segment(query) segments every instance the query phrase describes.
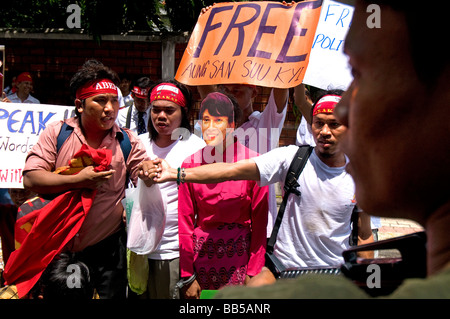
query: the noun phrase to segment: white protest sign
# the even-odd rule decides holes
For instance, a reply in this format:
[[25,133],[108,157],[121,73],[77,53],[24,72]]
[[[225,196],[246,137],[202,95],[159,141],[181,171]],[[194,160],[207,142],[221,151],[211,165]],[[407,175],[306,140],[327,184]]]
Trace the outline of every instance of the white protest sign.
[[353,79],[348,65],[348,57],[343,53],[344,41],[352,20],[354,7],[334,1],[328,0],[324,0],[323,3],[319,22],[316,31],[311,52],[309,64],[304,78],[303,83],[323,89],[339,89],[346,90]]
[[0,102],[0,188],[23,188],[22,175],[26,157],[28,153],[38,140],[40,134],[46,127],[46,125],[52,122],[68,118],[74,116],[74,106],[49,105],[43,104],[6,103]]

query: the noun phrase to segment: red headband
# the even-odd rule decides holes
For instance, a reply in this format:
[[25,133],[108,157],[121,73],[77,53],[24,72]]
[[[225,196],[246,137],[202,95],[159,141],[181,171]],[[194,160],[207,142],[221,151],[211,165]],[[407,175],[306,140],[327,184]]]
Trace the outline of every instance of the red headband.
[[83,86],[79,88],[76,93],[76,98],[82,100],[96,95],[103,94],[113,94],[118,95],[117,87],[111,80],[107,79],[101,79],[93,81],[87,83]]
[[145,99],[148,97],[149,91],[148,93],[149,88],[141,88],[137,86],[134,86],[132,90],[136,97],[140,98]]
[[166,100],[171,101],[179,105],[180,106],[185,107],[186,105],[186,100],[183,94],[174,84],[168,83],[161,83],[152,90],[150,99],[150,103],[151,103],[156,100]]
[[316,103],[316,104],[313,110],[313,116],[315,116],[318,114],[323,113],[328,114],[333,113],[335,107],[339,101],[340,101],[341,97],[337,95],[327,95],[323,97]]

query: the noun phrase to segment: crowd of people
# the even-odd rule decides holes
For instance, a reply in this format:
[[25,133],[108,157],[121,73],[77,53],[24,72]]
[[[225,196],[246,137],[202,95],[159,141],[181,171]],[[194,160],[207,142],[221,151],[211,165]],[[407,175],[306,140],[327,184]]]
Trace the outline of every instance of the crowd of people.
[[[346,297],[367,298],[365,292],[341,276],[312,279],[306,275],[295,280],[278,280],[266,266],[266,245],[278,215],[274,184],[283,185],[298,149],[305,144],[313,148],[297,181],[297,193],[289,196],[273,252],[284,268],[337,267],[343,263],[342,253],[352,246],[374,242],[370,215],[413,219],[425,227],[428,238],[427,269],[429,278],[406,281],[391,297],[450,297],[449,249],[446,228],[449,219],[448,186],[437,186],[435,182],[450,175],[447,139],[434,144],[435,138],[449,132],[445,105],[450,102],[446,86],[450,76],[450,67],[446,56],[422,66],[409,11],[386,0],[382,5],[382,29],[369,29],[366,25],[366,0],[358,0],[345,46],[354,79],[347,91],[324,91],[310,99],[303,83],[295,88],[294,99],[302,114],[296,145],[277,147],[287,110],[289,89],[272,88],[267,104],[261,112],[252,108],[260,87],[236,83],[193,88],[171,79],[154,82],[146,75],[129,82],[129,76],[119,77],[113,69],[96,60],[85,62],[69,82],[77,116],[48,124],[27,156],[22,176],[28,202],[9,191],[15,207],[23,212],[15,221],[23,232],[13,234],[20,247],[8,251],[4,274],[5,286],[1,291],[1,298],[144,299],[199,298],[204,290],[219,290],[217,298],[311,298],[311,284],[317,297],[342,297],[335,287],[345,287]],[[156,248],[145,254],[143,263],[131,262],[127,239],[152,226],[143,220],[140,228],[130,227],[123,200],[130,188],[145,194],[147,189],[159,189],[156,197],[139,196],[139,201],[159,201],[165,220]],[[16,92],[4,98],[4,102],[40,103],[30,95],[32,80],[29,73],[22,73],[15,81]],[[143,272],[141,290],[135,292],[128,283],[130,273]],[[201,104],[198,119],[192,119],[193,90],[200,92]],[[32,208],[28,213],[23,206],[37,198],[42,204],[36,216]],[[356,241],[351,240],[352,230],[356,230]],[[2,242],[7,231],[1,227]],[[356,210],[358,219],[351,223]],[[247,290],[245,286],[261,287]],[[73,272],[66,271],[73,264]]]

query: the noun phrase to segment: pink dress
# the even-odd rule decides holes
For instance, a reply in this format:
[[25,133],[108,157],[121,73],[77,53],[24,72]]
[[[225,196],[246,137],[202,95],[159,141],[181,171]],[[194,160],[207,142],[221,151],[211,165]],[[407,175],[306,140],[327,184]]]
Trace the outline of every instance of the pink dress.
[[[188,277],[196,273],[198,281],[202,289],[218,289],[226,285],[239,285],[244,283],[246,275],[253,276],[259,273],[265,262],[266,230],[268,215],[268,187],[259,187],[255,181],[229,181],[215,184],[200,184],[188,183],[180,185],[178,201],[179,221],[180,267],[181,277]],[[205,159],[205,154],[211,154],[211,148],[207,146],[186,159],[182,166],[188,168],[206,164]],[[234,162],[259,155],[237,142],[233,145],[234,151],[230,158]]]

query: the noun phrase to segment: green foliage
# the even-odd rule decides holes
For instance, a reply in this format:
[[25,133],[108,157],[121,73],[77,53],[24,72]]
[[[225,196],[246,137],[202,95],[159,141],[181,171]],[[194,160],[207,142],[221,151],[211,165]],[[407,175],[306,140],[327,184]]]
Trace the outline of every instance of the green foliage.
[[68,29],[66,21],[71,13],[66,11],[69,4],[78,4],[81,9],[81,28],[87,33],[94,35],[94,38],[109,34],[122,34],[130,32],[141,32],[157,34],[176,33],[188,31],[192,31],[202,8],[223,1],[205,0],[75,0],[37,0],[33,1],[27,0],[14,0],[2,5],[2,13],[0,17],[0,28],[38,30],[42,32],[52,29]]

